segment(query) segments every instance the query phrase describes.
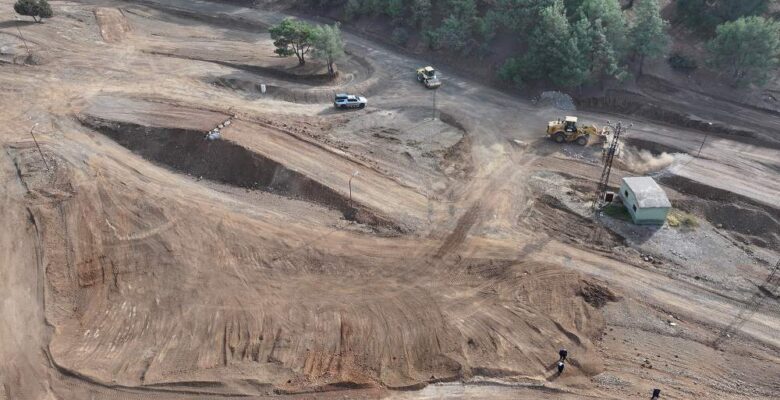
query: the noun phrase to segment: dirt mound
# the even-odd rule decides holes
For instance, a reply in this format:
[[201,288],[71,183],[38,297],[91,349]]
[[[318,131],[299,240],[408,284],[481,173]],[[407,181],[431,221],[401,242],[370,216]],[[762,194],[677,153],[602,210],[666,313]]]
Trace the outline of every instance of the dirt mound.
[[95,17],[100,28],[100,33],[106,43],[114,43],[121,42],[132,29],[129,23],[125,17],[121,9],[100,7],[94,10]]
[[297,172],[288,169],[273,160],[264,157],[228,140],[205,141],[203,132],[184,129],[148,127],[129,123],[121,123],[83,115],[80,119],[82,123],[110,137],[119,143],[148,159],[189,175],[250,189],[267,191],[285,196],[317,203],[340,211],[358,222],[397,229],[391,222],[358,205],[356,214],[351,208],[349,200],[339,193]]
[[740,241],[771,249],[780,247],[780,218],[763,208],[740,201],[729,203],[696,199],[687,199],[679,201],[678,207],[687,211],[702,215],[711,223],[717,227],[731,231]]
[[578,99],[577,106],[585,110],[598,111],[640,116],[678,126],[708,132],[740,142],[776,148],[780,148],[780,142],[774,137],[766,135],[762,132],[756,132],[738,127],[728,126],[715,122],[703,120],[694,116],[687,114],[652,103],[640,95],[624,91],[610,90],[607,96]]
[[743,242],[750,243],[767,248],[777,248],[780,244],[780,208],[772,207],[752,200],[734,193],[702,184],[680,176],[674,175],[659,177],[662,182],[678,191],[692,197],[676,201],[676,205],[683,210],[703,216],[714,225],[731,231]]
[[670,175],[660,175],[657,179],[663,183],[679,192],[698,198],[715,202],[724,203],[741,203],[761,210],[775,219],[780,219],[780,208],[758,202],[745,196],[729,191],[710,186],[687,178],[682,176],[668,174]]
[[[601,315],[577,296],[581,275],[551,265],[473,258],[450,262],[408,255],[420,253],[419,240],[404,242],[341,234],[339,239],[325,240],[325,231],[231,209],[194,187],[156,188],[171,182],[145,181],[129,177],[108,158],[92,161],[106,164],[97,175],[84,175],[79,164],[49,157],[55,167],[48,171],[42,167],[32,145],[14,154],[19,177],[29,190],[45,194],[46,202],[31,196],[26,200],[37,230],[38,259],[46,276],[46,318],[54,327],[49,348],[53,364],[68,376],[117,387],[139,387],[151,391],[196,395],[251,395],[365,387],[419,388],[429,382],[464,380],[476,373],[509,377],[549,375],[545,361],[562,344],[577,354],[577,364],[571,365],[570,376],[596,374],[602,369],[592,341],[605,327]],[[65,199],[43,191],[53,185],[74,188]],[[141,138],[153,135],[124,129]]]
[[559,200],[551,195],[543,194],[538,199],[525,223],[534,229],[543,229],[556,239],[571,243],[590,246],[594,245],[608,248],[625,243],[624,239],[611,231],[601,229],[599,225],[595,224],[592,220],[582,217],[571,210]]
[[601,308],[609,302],[615,302],[619,300],[618,296],[612,292],[609,288],[604,285],[585,280],[581,281],[582,284],[577,294],[582,297],[586,302],[596,308]]

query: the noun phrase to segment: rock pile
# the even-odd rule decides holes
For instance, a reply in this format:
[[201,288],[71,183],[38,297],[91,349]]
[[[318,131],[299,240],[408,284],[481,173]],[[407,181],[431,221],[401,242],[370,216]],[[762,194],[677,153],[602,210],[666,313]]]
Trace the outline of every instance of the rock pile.
[[207,140],[216,140],[220,138],[221,136],[221,130],[225,128],[231,124],[231,120],[235,117],[231,115],[231,117],[213,129],[206,133],[205,138]]
[[561,92],[555,91],[544,91],[537,100],[537,104],[545,106],[553,106],[558,109],[566,111],[576,111],[576,107],[572,98],[567,94]]

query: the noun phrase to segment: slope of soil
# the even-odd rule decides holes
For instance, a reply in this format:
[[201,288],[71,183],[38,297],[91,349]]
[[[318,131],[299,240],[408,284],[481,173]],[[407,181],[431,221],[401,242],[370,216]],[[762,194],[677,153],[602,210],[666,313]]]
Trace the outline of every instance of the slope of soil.
[[[206,1],[144,0],[155,8],[110,0],[53,3],[56,17],[41,24],[19,25],[26,40],[47,58],[41,65],[2,65],[0,82],[9,94],[0,109],[4,124],[0,129],[0,220],[6,223],[0,235],[0,320],[0,398],[40,399],[389,398],[644,398],[657,386],[670,398],[776,399],[780,316],[775,306],[777,248],[754,241],[771,233],[779,194],[777,149],[621,114],[640,148],[688,153],[655,173],[676,206],[687,207],[702,221],[697,231],[623,226],[610,232],[588,207],[601,172],[599,148],[558,145],[544,138],[544,125],[560,111],[510,96],[445,71],[445,85],[431,93],[414,80],[414,67],[427,64],[346,32],[349,53],[372,68],[344,65],[342,73],[366,74],[359,84],[373,83],[367,109],[338,113],[321,92],[356,89],[344,80],[328,88],[249,67],[291,62],[251,50],[270,48],[266,27],[286,16],[280,12]],[[267,81],[312,100],[291,102],[211,85],[215,77],[236,77],[252,88]],[[95,8],[120,9],[131,27],[118,42],[104,42]],[[353,202],[391,229],[371,228],[339,217],[351,189]],[[203,142],[203,135],[229,118],[232,122],[217,141]],[[602,125],[615,115],[582,112],[582,120]],[[565,373],[556,375],[557,350],[570,350]],[[633,173],[616,164],[609,185]],[[3,35],[16,35],[16,24],[0,25]],[[188,58],[149,53],[156,48]],[[12,10],[11,0],[0,0],[1,9]]]

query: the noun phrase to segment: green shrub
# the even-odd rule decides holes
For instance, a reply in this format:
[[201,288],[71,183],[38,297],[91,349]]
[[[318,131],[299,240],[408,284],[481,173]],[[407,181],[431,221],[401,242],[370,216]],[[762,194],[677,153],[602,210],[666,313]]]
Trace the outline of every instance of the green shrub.
[[694,215],[685,212],[680,210],[674,209],[667,214],[667,222],[669,226],[677,228],[686,228],[693,229],[699,226],[698,221]]
[[675,70],[688,73],[698,68],[698,64],[695,59],[684,54],[683,53],[675,52],[668,58],[668,62],[671,67]]
[[742,17],[760,15],[766,11],[770,0],[677,0],[676,4],[678,19],[693,28],[709,34],[713,33],[717,26],[725,22],[737,20]]
[[14,11],[20,15],[31,16],[33,20],[40,23],[45,18],[50,18],[54,15],[52,9],[47,0],[18,0],[14,5]]
[[716,35],[707,45],[711,57],[710,61],[714,67],[731,75],[732,82],[737,86],[745,86],[751,84],[763,85],[776,74],[780,63],[780,22],[762,17],[743,17],[735,21],[725,23],[716,27]]
[[392,32],[391,39],[394,44],[401,46],[405,46],[409,39],[409,33],[405,28],[401,27],[396,27]]
[[623,204],[619,202],[607,204],[602,210],[603,214],[615,219],[618,219],[628,221],[632,221],[631,216],[628,211]]

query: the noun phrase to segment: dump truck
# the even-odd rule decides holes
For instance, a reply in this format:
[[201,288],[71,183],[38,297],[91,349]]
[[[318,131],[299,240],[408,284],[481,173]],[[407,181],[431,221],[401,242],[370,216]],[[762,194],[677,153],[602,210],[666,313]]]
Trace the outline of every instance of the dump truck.
[[566,116],[563,120],[559,119],[554,121],[549,121],[547,128],[547,135],[557,143],[567,143],[574,142],[580,145],[584,146],[590,143],[597,143],[603,141],[604,137],[604,130],[600,131],[596,126],[588,125],[578,126],[578,117],[570,116]]
[[427,67],[418,68],[416,72],[417,80],[424,84],[426,88],[435,89],[441,86],[441,82],[437,76],[434,68],[430,66],[425,66]]

